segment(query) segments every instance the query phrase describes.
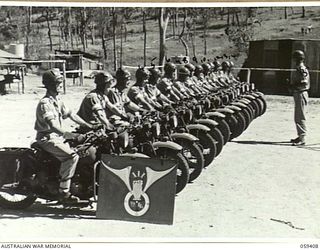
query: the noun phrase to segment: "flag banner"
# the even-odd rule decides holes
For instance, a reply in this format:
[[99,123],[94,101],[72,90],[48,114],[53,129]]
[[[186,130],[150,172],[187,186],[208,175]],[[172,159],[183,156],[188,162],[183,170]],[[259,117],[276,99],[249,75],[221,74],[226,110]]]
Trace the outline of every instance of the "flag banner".
[[99,176],[98,204],[97,207],[97,218],[104,219],[133,221],[160,224],[173,224],[176,177],[176,163],[173,161],[154,158],[146,158],[126,156],[103,155],[101,159],[101,164]]

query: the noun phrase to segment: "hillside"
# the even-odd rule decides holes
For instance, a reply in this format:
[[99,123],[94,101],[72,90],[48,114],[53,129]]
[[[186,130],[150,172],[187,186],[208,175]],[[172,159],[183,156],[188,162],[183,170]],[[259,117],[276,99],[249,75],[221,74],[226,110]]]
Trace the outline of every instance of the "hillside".
[[[27,55],[29,59],[45,59],[57,49],[71,49],[70,41],[66,41],[62,35],[61,29],[67,27],[60,25],[66,20],[69,7],[50,9],[50,13],[46,12],[46,8],[33,7],[31,11],[31,21],[29,29],[26,23],[27,16],[25,7],[0,7],[0,17],[4,21],[1,28],[1,44],[5,45],[13,42],[26,44],[28,36],[29,47]],[[305,7],[305,17],[302,17],[302,7],[286,7],[287,16],[285,20],[284,7],[255,8],[246,29],[244,24],[248,8],[236,8],[239,14],[240,25],[243,32],[247,33],[243,41],[278,38],[318,38],[320,33],[319,15],[320,7]],[[127,18],[123,8],[116,9],[117,17],[117,35],[116,39],[118,59],[120,55],[121,33],[122,35],[122,55],[123,65],[136,66],[143,64],[143,31],[141,10],[136,8],[131,10],[133,14]],[[222,13],[220,8],[216,8],[221,14],[209,14],[206,34],[207,40],[207,57],[212,59],[216,56],[233,54],[236,66],[241,66],[247,55],[245,49],[239,50],[226,34],[228,8],[224,8]],[[105,24],[106,37],[106,58],[103,62],[110,71],[113,67],[113,43],[111,31],[112,16],[102,17],[94,14],[87,24],[86,33],[87,52],[99,55],[103,58],[103,52],[100,28]],[[201,15],[193,17],[188,16],[188,22],[193,19],[194,23],[189,32],[185,32],[184,38],[189,48],[191,58],[195,55],[201,59],[204,54],[204,32]],[[152,58],[159,57],[159,31],[155,8],[147,10],[152,14],[146,19],[147,41],[147,64],[150,64]],[[168,57],[185,54],[185,48],[179,40],[178,35],[182,28],[183,22],[183,16],[179,15],[177,19],[177,25],[173,28],[172,16],[169,22],[167,32],[167,41],[166,48]],[[84,25],[79,18],[79,14],[101,13],[99,8],[92,9],[72,8],[72,32],[78,32],[80,25]],[[81,37],[75,37],[72,48],[82,50]],[[128,37],[124,38],[124,33],[119,24],[125,20]],[[302,35],[301,28],[312,25],[312,32]],[[50,48],[50,44],[48,36],[48,24],[49,22],[52,41],[52,52]],[[238,26],[232,26],[232,19],[230,15],[230,26],[233,30],[237,30]],[[48,14],[48,21],[44,14]],[[233,12],[235,8],[231,8]],[[192,35],[194,38],[192,43]]]

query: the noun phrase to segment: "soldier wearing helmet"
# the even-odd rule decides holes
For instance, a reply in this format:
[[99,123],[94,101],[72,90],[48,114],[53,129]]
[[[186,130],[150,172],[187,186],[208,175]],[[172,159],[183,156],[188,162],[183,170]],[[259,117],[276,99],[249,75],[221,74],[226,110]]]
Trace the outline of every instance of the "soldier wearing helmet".
[[[131,79],[131,75],[129,71],[125,69],[121,68],[119,68],[116,72],[116,83],[115,87],[108,88],[106,92],[105,92],[107,96],[109,101],[120,110],[127,113],[127,116],[131,116],[131,113],[134,113],[138,111],[145,111],[129,99],[128,94],[129,89],[130,89],[132,84]],[[112,114],[107,111],[107,116],[111,116]]]
[[160,70],[154,67],[149,69],[150,75],[148,82],[145,86],[144,89],[149,98],[162,104],[162,105],[167,104],[172,104],[173,102],[171,101],[163,94],[161,92],[157,87],[157,85],[161,79],[162,74]]
[[177,101],[186,98],[186,96],[177,89],[173,84],[176,80],[176,66],[174,63],[168,62],[164,65],[164,75],[160,82],[157,84],[159,90],[171,100],[173,101]]
[[177,80],[174,84],[174,85],[176,88],[187,96],[189,97],[193,97],[202,92],[196,87],[194,81],[192,81],[190,77],[191,73],[190,72],[186,66],[180,66],[178,69],[178,76]]
[[36,111],[36,120],[34,128],[37,132],[36,139],[39,146],[44,150],[50,153],[61,162],[60,171],[60,182],[58,199],[63,203],[74,203],[80,200],[79,198],[72,196],[70,192],[71,179],[74,175],[79,157],[73,149],[65,141],[65,139],[77,138],[77,135],[64,130],[62,125],[63,119],[69,118],[81,126],[90,128],[94,127],[87,123],[77,115],[73,113],[64,105],[63,101],[58,97],[61,90],[61,83],[63,82],[63,78],[58,70],[52,69],[44,72],[42,78],[42,82],[46,89],[46,94],[39,102]]
[[119,109],[108,100],[107,94],[108,90],[114,86],[116,82],[112,75],[108,72],[101,72],[96,75],[94,82],[96,84],[96,88],[89,92],[84,98],[81,104],[79,109],[78,114],[82,119],[91,124],[101,124],[105,126],[109,130],[113,130],[113,127],[108,119],[110,113],[115,114],[125,119],[127,118],[126,113],[122,110]]
[[300,50],[293,51],[292,57],[295,63],[296,71],[292,72],[290,85],[289,86],[289,91],[292,92],[294,100],[294,119],[296,126],[297,133],[298,137],[291,140],[292,145],[296,146],[305,145],[305,139],[307,130],[306,125],[306,118],[305,111],[308,101],[308,91],[310,87],[310,77],[309,72],[307,68],[304,63],[305,56],[304,52]]
[[145,68],[143,67],[139,67],[136,72],[136,81],[134,85],[130,88],[128,92],[128,96],[132,102],[133,102],[139,106],[141,106],[146,110],[150,111],[154,111],[156,107],[160,109],[161,105],[151,100],[145,92],[144,89],[145,85],[148,83],[150,75],[149,71]]

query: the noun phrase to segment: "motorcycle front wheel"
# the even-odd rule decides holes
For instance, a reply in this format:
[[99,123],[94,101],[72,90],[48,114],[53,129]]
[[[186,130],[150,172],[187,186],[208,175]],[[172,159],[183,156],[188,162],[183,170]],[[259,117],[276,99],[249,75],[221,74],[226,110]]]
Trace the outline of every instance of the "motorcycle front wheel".
[[179,152],[172,150],[168,148],[160,148],[155,151],[156,152],[156,156],[163,159],[173,160],[174,161],[178,164],[177,169],[176,190],[176,194],[177,194],[183,190],[186,186],[189,181],[190,174],[189,171],[189,166],[187,161],[183,155]]

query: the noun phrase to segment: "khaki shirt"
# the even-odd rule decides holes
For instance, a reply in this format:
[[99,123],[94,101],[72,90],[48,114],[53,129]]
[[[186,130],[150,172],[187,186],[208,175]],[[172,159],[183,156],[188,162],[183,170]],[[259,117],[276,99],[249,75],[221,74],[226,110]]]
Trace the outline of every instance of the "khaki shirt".
[[293,92],[299,92],[309,90],[310,86],[310,77],[309,72],[306,66],[302,63],[300,63],[292,74],[292,76],[290,88]]
[[99,121],[97,117],[97,111],[101,110],[105,110],[106,106],[105,102],[105,98],[103,94],[97,92],[96,90],[92,90],[91,92],[86,95],[81,104],[79,110],[77,114],[85,121],[92,124],[99,122]]
[[55,120],[62,128],[62,119],[64,119],[70,116],[71,112],[64,104],[62,100],[58,97],[57,96],[55,100],[52,96],[44,96],[39,102],[36,111],[36,120],[34,128],[37,132],[37,139],[40,139],[44,137],[49,135],[54,134],[57,136],[52,130],[49,124],[50,119],[51,120]]

